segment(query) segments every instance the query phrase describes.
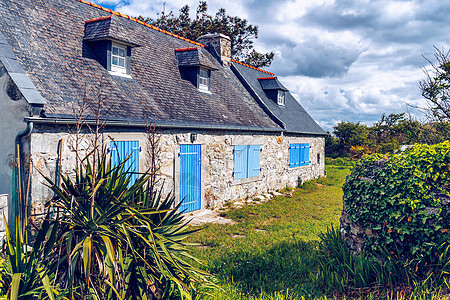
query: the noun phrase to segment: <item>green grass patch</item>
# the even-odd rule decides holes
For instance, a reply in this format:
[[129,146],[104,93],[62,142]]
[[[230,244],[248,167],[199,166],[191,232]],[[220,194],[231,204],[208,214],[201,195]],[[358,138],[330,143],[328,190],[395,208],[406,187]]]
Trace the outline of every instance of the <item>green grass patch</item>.
[[330,225],[339,226],[339,220],[342,208],[342,185],[346,176],[350,171],[349,167],[336,166],[338,167],[327,167],[327,177],[305,183],[299,188],[292,191],[293,197],[281,196],[277,197],[264,204],[248,205],[241,208],[231,208],[220,215],[234,220],[237,224],[230,225],[206,224],[201,231],[192,236],[190,241],[202,245],[194,248],[194,255],[204,260],[206,269],[216,276],[222,286],[231,282],[241,294],[248,296],[252,295],[271,294],[281,291],[290,291],[300,296],[315,294],[311,270],[317,269],[316,251],[320,233],[325,231]]

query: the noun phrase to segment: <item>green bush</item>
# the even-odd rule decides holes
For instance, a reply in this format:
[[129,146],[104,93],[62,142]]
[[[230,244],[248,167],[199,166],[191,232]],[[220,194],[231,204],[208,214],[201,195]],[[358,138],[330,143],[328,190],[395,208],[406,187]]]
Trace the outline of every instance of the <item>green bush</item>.
[[408,151],[388,156],[377,154],[363,158],[347,178],[344,187],[344,200],[350,219],[362,227],[365,232],[365,252],[379,255],[382,251],[387,251],[401,260],[410,262],[415,261],[419,272],[425,272],[426,267],[438,261],[437,249],[449,242],[449,228],[448,207],[445,203],[450,195],[450,141],[431,146],[425,145],[416,145]]

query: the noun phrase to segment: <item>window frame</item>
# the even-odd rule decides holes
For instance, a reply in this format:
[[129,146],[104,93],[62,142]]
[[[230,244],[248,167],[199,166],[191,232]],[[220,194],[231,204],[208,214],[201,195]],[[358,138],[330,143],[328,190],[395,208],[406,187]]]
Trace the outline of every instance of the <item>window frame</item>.
[[[110,60],[111,71],[117,73],[123,74],[127,74],[127,46],[118,44],[116,43],[112,43],[111,46],[111,62]],[[119,63],[122,58],[124,66],[120,66],[120,62],[119,64],[115,64],[113,63],[114,59],[115,58],[119,59],[118,60]],[[115,54],[114,53],[114,48],[118,49],[117,52],[119,53]],[[124,55],[123,56],[119,55],[120,51],[121,50],[122,50]]]
[[285,106],[285,91],[281,90],[278,90],[277,97],[277,104],[281,106]]
[[[197,87],[199,91],[208,92],[210,92],[210,79],[211,77],[210,70],[205,68],[199,67],[198,70],[197,83]],[[207,76],[202,76],[202,75],[206,75]],[[202,82],[203,80],[204,82],[204,83]]]
[[254,179],[258,178],[261,174],[261,154],[262,150],[261,145],[234,145],[234,156],[233,179],[235,181],[248,179],[250,178]]
[[303,166],[307,166],[311,164],[310,155],[310,151],[311,147],[309,143],[291,143],[289,146],[289,167],[290,169]]

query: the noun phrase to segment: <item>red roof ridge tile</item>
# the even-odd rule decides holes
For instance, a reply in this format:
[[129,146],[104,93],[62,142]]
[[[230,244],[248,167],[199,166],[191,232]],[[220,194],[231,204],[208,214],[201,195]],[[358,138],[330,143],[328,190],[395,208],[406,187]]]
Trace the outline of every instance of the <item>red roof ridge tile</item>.
[[175,52],[179,52],[190,51],[196,50],[199,48],[197,47],[189,47],[187,48],[179,48],[175,49]]
[[[234,59],[232,59],[230,60],[236,63],[240,64],[249,68],[250,68],[266,73],[270,75],[274,75],[276,74],[260,69],[244,63],[238,61]],[[80,1],[82,0],[78,0]]]
[[[200,47],[204,47],[206,46],[202,44],[195,41],[193,41],[175,34],[168,32],[150,24],[148,24],[142,21],[136,19],[124,14],[112,10],[108,8],[105,8],[101,6],[85,0],[76,0],[83,3],[100,9],[106,12],[123,17],[155,30],[174,37],[188,42],[198,46]],[[96,19],[92,19],[94,20],[90,20],[91,22],[96,21],[98,20]],[[90,21],[86,21],[87,24]]]
[[94,22],[99,21],[110,19],[111,19],[112,15],[113,16],[112,14],[109,16],[103,16],[99,18],[94,18],[86,21],[85,23],[90,23]]
[[263,77],[257,79],[259,80],[270,80],[277,79],[276,75],[275,77]]

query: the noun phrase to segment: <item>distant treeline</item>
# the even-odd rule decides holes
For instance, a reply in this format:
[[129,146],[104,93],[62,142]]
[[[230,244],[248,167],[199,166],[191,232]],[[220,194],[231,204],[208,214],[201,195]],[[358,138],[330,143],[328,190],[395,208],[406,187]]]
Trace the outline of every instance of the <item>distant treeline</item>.
[[331,134],[327,136],[325,149],[327,157],[348,157],[359,158],[366,154],[379,153],[391,153],[397,150],[403,145],[411,145],[416,143],[435,144],[450,139],[450,123],[444,122],[427,122],[423,123],[410,118],[404,113],[397,114],[383,115],[380,120],[371,127],[361,123],[345,122],[338,123]]

